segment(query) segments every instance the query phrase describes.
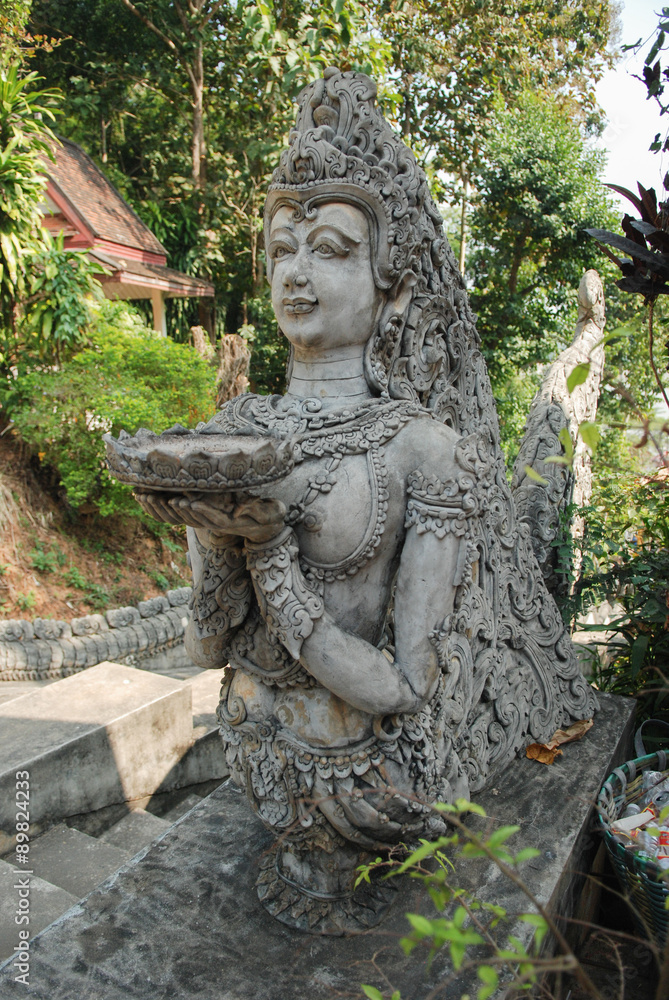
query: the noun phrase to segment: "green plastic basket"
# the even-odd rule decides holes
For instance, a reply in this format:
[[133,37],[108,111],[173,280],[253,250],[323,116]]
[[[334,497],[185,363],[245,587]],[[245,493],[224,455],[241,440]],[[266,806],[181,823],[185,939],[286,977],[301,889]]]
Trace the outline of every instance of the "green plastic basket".
[[668,753],[662,750],[629,761],[616,768],[603,785],[597,800],[598,816],[608,853],[625,894],[630,898],[636,922],[641,932],[646,937],[650,932],[660,948],[664,945],[669,924],[669,912],[666,907],[666,902],[669,897],[669,872],[665,872],[652,860],[638,857],[634,852],[627,850],[613,838],[610,824],[620,817],[627,805],[640,799],[643,795],[642,778],[643,772],[649,770],[662,772],[664,777],[669,777],[667,766]]

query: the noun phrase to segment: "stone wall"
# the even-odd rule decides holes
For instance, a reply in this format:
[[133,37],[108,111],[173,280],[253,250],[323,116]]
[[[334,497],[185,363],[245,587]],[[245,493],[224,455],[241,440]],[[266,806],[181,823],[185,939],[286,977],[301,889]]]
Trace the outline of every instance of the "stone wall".
[[34,620],[6,620],[0,622],[0,681],[35,680],[65,677],[107,660],[134,665],[182,643],[189,614],[190,587],[183,587],[132,606],[113,609],[101,614],[95,614],[73,619],[69,622],[38,618]]

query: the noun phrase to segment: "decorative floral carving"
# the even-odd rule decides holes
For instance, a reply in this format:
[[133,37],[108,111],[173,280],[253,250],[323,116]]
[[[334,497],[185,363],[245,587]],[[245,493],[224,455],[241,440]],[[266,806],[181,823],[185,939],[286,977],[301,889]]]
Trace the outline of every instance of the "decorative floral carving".
[[246,543],[246,561],[255,586],[256,594],[261,614],[269,629],[295,659],[299,659],[302,643],[313,632],[313,621],[321,617],[323,613],[323,601],[318,595],[313,593],[304,580],[298,561],[299,549],[292,529],[286,527],[280,535],[268,543]]
[[191,490],[208,491],[231,491],[248,489],[276,481],[289,473],[293,465],[292,444],[289,440],[280,441],[251,436],[237,438],[207,435],[202,424],[193,432],[177,425],[160,435],[141,427],[133,437],[122,430],[117,440],[109,434],[104,435],[108,465],[115,477],[124,482],[147,489],[169,490],[175,492]]

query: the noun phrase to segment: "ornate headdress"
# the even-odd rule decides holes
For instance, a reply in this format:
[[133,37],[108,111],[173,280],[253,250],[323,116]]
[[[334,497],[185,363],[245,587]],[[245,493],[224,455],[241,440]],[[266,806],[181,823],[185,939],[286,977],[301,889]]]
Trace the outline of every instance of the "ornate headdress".
[[366,75],[327,68],[322,78],[301,91],[296,126],[271,181],[265,211],[266,241],[271,218],[278,208],[288,204],[300,215],[307,215],[325,200],[343,200],[359,208],[368,216],[372,250],[372,265],[377,286],[389,291],[408,280],[414,285],[411,304],[403,316],[395,316],[370,338],[365,357],[366,376],[373,389],[392,398],[416,399],[458,429],[462,429],[450,386],[453,374],[446,342],[452,341],[456,355],[461,359],[465,337],[471,347],[478,343],[461,276],[443,231],[442,220],[429,192],[427,178],[414,155],[385,120],[376,104],[376,84]]

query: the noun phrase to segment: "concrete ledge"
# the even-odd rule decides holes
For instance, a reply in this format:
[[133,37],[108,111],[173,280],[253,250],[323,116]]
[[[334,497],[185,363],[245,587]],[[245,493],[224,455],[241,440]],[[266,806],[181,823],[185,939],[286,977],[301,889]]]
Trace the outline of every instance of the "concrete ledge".
[[113,803],[141,798],[156,793],[193,743],[191,692],[181,681],[114,663],[101,663],[95,667],[0,705],[0,726],[3,736],[0,752],[0,853],[10,849],[15,820],[16,772],[23,769],[30,773],[30,824],[45,825],[71,815],[96,810]]
[[[390,915],[380,927],[357,938],[318,938],[292,931],[270,917],[259,904],[253,887],[259,859],[273,839],[252,814],[244,796],[228,784],[216,790],[152,847],[91,893],[80,907],[40,934],[31,944],[29,988],[15,982],[11,964],[0,968],[0,995],[7,1000],[29,997],[46,1000],[250,1000],[330,1000],[334,996],[361,996],[360,983],[369,983],[387,993],[387,986],[373,966],[372,958],[406,1000],[423,1000],[451,974],[447,954],[439,951],[428,974],[426,970],[427,949],[417,948],[406,958],[397,943],[408,931],[406,911],[435,915],[425,890],[413,880],[402,881]],[[522,831],[513,838],[514,849],[534,845],[541,855],[523,866],[522,874],[531,890],[557,913],[571,910],[578,892],[579,877],[597,843],[590,826],[595,796],[610,770],[630,754],[629,741],[634,707],[631,701],[604,695],[595,725],[581,742],[565,746],[564,755],[552,768],[519,758],[476,798],[498,824],[519,823]],[[529,909],[525,898],[485,860],[456,861],[455,884],[469,887],[515,914]],[[444,1000],[459,1000],[464,991],[475,997],[479,983],[471,977],[454,979],[439,995]],[[527,940],[532,930],[524,923],[515,931]]]

